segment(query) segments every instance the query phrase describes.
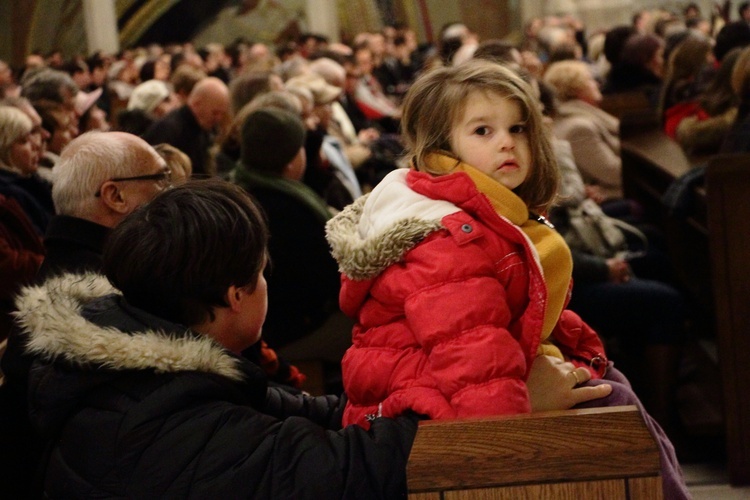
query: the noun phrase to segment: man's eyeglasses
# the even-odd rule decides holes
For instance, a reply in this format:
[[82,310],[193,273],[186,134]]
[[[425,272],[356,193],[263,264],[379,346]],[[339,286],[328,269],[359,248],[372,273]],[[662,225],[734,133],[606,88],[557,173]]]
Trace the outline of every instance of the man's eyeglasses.
[[[172,185],[172,175],[171,170],[168,168],[157,173],[153,174],[144,175],[128,177],[120,177],[109,179],[108,181],[112,182],[135,181],[150,180],[158,182],[160,188],[164,189]],[[95,197],[101,197],[101,187],[95,194]]]

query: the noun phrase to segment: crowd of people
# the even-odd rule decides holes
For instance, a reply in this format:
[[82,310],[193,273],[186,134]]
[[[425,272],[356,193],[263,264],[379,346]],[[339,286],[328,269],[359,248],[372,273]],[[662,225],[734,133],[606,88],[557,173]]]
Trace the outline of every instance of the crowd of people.
[[[418,418],[447,418],[636,403],[661,449],[665,497],[688,496],[668,434],[676,433],[675,392],[680,349],[686,338],[687,300],[670,271],[661,233],[646,222],[641,206],[623,196],[618,118],[601,109],[607,94],[639,93],[663,128],[690,155],[746,151],[750,142],[750,4],[742,3],[738,22],[690,5],[682,12],[642,11],[630,23],[594,33],[570,15],[529,20],[520,43],[481,39],[461,22],[442,28],[436,45],[419,46],[414,31],[399,25],[357,35],[346,45],[312,33],[275,47],[242,39],[229,46],[158,45],[63,60],[59,52],[28,55],[25,66],[12,70],[0,60],[0,339],[2,346],[2,446],[18,451],[0,467],[19,495],[62,497],[112,496],[248,496],[276,498],[394,497],[405,493],[405,466]],[[305,379],[295,361],[322,358],[343,378],[344,394],[312,397],[301,390]],[[640,369],[631,384],[612,364]]]

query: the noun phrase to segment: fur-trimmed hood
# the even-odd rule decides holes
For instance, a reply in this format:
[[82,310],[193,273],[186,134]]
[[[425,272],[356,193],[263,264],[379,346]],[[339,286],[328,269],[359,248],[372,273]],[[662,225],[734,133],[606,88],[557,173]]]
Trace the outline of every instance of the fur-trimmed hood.
[[373,278],[391,265],[401,260],[406,253],[430,234],[443,228],[442,219],[446,216],[462,210],[455,205],[446,201],[433,199],[413,191],[407,184],[408,169],[398,169],[388,174],[371,193],[360,198],[327,223],[326,236],[341,273],[354,280],[364,280]]
[[231,354],[210,338],[187,331],[178,325],[162,323],[173,328],[150,328],[134,333],[126,333],[116,328],[100,326],[86,319],[81,313],[83,308],[94,301],[119,292],[111,286],[105,277],[94,274],[77,275],[67,274],[47,280],[43,285],[24,288],[16,301],[17,310],[16,318],[23,332],[28,336],[27,345],[28,351],[47,360],[62,358],[69,363],[80,366],[97,366],[113,370],[140,370],[151,369],[158,373],[173,373],[185,371],[196,371],[217,374],[239,382],[244,378],[240,365],[241,360]]

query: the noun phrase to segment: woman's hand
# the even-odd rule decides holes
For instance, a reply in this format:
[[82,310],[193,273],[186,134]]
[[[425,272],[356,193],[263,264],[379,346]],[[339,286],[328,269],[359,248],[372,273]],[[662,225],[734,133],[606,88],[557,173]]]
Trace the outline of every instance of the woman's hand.
[[528,389],[532,412],[569,409],[577,404],[607,396],[611,393],[612,387],[607,384],[593,386],[577,387],[590,379],[590,372],[584,368],[576,368],[572,363],[563,361],[555,357],[541,355],[534,360],[529,377],[526,383]]
[[609,271],[609,280],[614,283],[624,283],[629,281],[631,276],[631,270],[629,264],[623,259],[617,257],[611,258],[606,261]]

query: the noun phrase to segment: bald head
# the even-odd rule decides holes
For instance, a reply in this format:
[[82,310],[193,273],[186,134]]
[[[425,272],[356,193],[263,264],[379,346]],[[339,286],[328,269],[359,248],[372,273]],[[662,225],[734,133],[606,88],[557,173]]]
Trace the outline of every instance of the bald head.
[[219,79],[214,77],[207,77],[198,82],[193,88],[188,98],[187,104],[195,117],[199,125],[203,130],[210,131],[214,129],[226,120],[229,108],[229,92],[225,83]]
[[60,159],[55,168],[56,176],[52,194],[57,213],[86,219],[112,228],[126,215],[153,197],[162,187],[151,181],[111,181],[113,180],[159,173],[165,169],[165,162],[148,143],[134,135],[123,132],[88,132],[74,139],[62,152]]

